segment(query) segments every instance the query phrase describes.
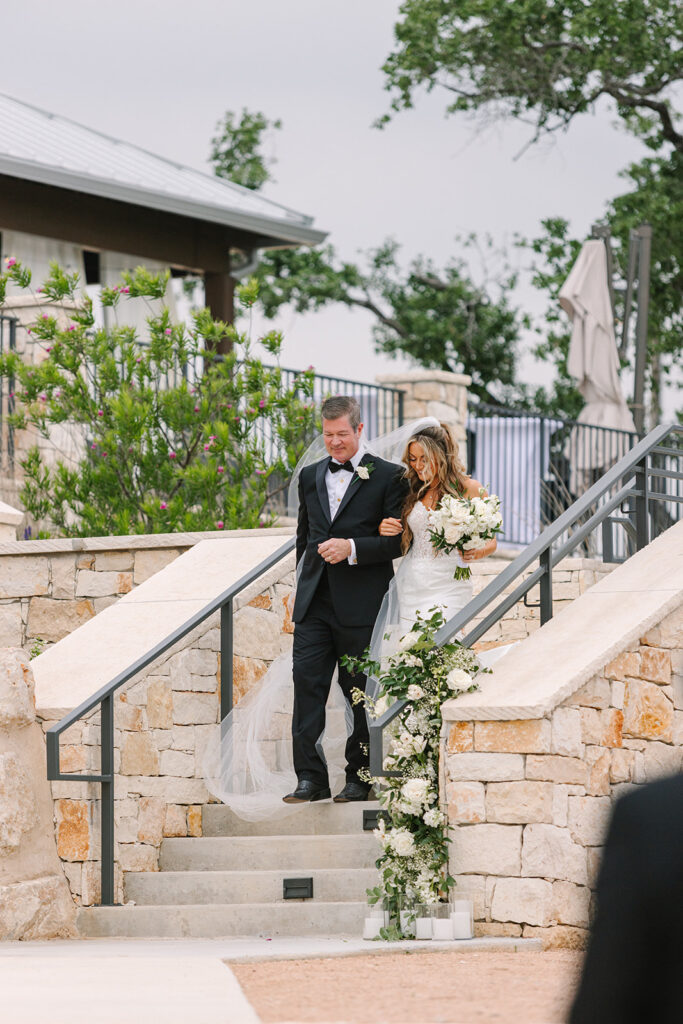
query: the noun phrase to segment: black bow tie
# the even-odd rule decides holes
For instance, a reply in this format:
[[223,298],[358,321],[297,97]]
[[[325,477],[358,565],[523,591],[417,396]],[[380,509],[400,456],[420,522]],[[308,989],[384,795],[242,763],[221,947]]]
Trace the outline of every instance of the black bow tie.
[[342,464],[334,461],[331,461],[329,465],[329,469],[333,474],[342,470],[346,470],[351,473],[355,472],[352,462],[348,460]]

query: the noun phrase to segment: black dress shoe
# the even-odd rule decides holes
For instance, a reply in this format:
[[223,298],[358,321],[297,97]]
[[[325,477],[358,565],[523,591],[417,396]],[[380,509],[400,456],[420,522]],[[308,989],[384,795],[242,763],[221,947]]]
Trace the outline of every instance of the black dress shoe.
[[368,801],[370,792],[370,787],[358,782],[347,782],[341,792],[333,798],[335,802]]
[[297,787],[293,792],[283,797],[283,802],[292,804],[312,802],[331,798],[331,792],[329,788],[321,788],[318,783],[308,780],[302,780],[298,782]]

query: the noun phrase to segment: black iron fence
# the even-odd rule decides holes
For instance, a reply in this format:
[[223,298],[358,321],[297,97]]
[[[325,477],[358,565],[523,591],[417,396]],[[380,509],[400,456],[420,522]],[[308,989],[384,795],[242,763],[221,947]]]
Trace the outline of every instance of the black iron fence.
[[[468,466],[472,475],[501,497],[504,519],[503,540],[512,545],[526,545],[532,542],[547,525],[553,522],[629,451],[640,440],[637,433],[582,423],[578,421],[501,408],[479,403],[470,410],[467,424]],[[585,538],[580,553],[592,557],[602,557],[602,537],[599,533]],[[611,557],[621,559],[629,554],[627,536],[620,535],[610,553]],[[660,508],[659,513],[673,516],[672,522],[680,515],[678,505],[671,503],[671,508]],[[667,485],[678,495],[681,480],[672,478]]]
[[[0,471],[4,473],[10,473],[14,462],[14,430],[8,418],[15,411],[14,382],[13,378],[0,377]],[[17,319],[0,313],[0,356],[16,349],[16,339]]]

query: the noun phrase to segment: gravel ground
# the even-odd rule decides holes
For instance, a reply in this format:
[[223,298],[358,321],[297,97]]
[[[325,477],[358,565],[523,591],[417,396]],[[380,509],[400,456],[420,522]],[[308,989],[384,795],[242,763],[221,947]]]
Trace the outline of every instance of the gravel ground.
[[567,951],[527,952],[421,952],[337,958],[230,964],[263,1024],[381,1024],[388,1021],[397,1024],[486,1024],[490,1022],[520,1024],[564,1024],[583,954]]

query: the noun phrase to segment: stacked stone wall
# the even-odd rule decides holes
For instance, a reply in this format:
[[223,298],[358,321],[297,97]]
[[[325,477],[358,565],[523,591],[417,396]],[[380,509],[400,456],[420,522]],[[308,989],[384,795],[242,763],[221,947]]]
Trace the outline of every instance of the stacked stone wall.
[[[160,843],[167,836],[201,835],[201,807],[212,799],[204,786],[201,764],[204,745],[219,716],[220,645],[219,624],[217,615],[191,634],[115,698],[115,810],[118,894],[121,899],[122,870],[158,870]],[[56,642],[167,565],[192,544],[216,533],[149,538],[104,538],[80,542],[85,550],[68,550],[74,541],[23,542],[0,549],[0,644],[23,645],[25,650]],[[267,671],[273,660],[291,647],[293,628],[288,608],[294,580],[291,564],[283,564],[282,576],[236,611],[234,629],[234,697],[236,704]],[[75,898],[85,905],[99,902],[100,851],[99,788],[98,784],[57,782],[52,784],[58,849]],[[61,739],[62,771],[81,772],[100,770],[99,723],[96,715],[74,725]],[[559,565],[555,571],[556,613],[611,568],[598,563],[576,560]],[[538,609],[517,605],[482,640],[483,648],[523,638],[539,626]],[[501,559],[488,559],[473,568],[475,594],[509,563]],[[45,730],[58,719],[52,714],[43,723]]]
[[446,723],[444,749],[445,797],[452,834],[451,872],[462,890],[474,894],[477,935],[541,937],[547,946],[584,946],[593,907],[593,895],[605,832],[615,798],[629,789],[683,769],[683,608],[678,609],[605,666],[603,670],[544,718],[506,721],[461,721]]

